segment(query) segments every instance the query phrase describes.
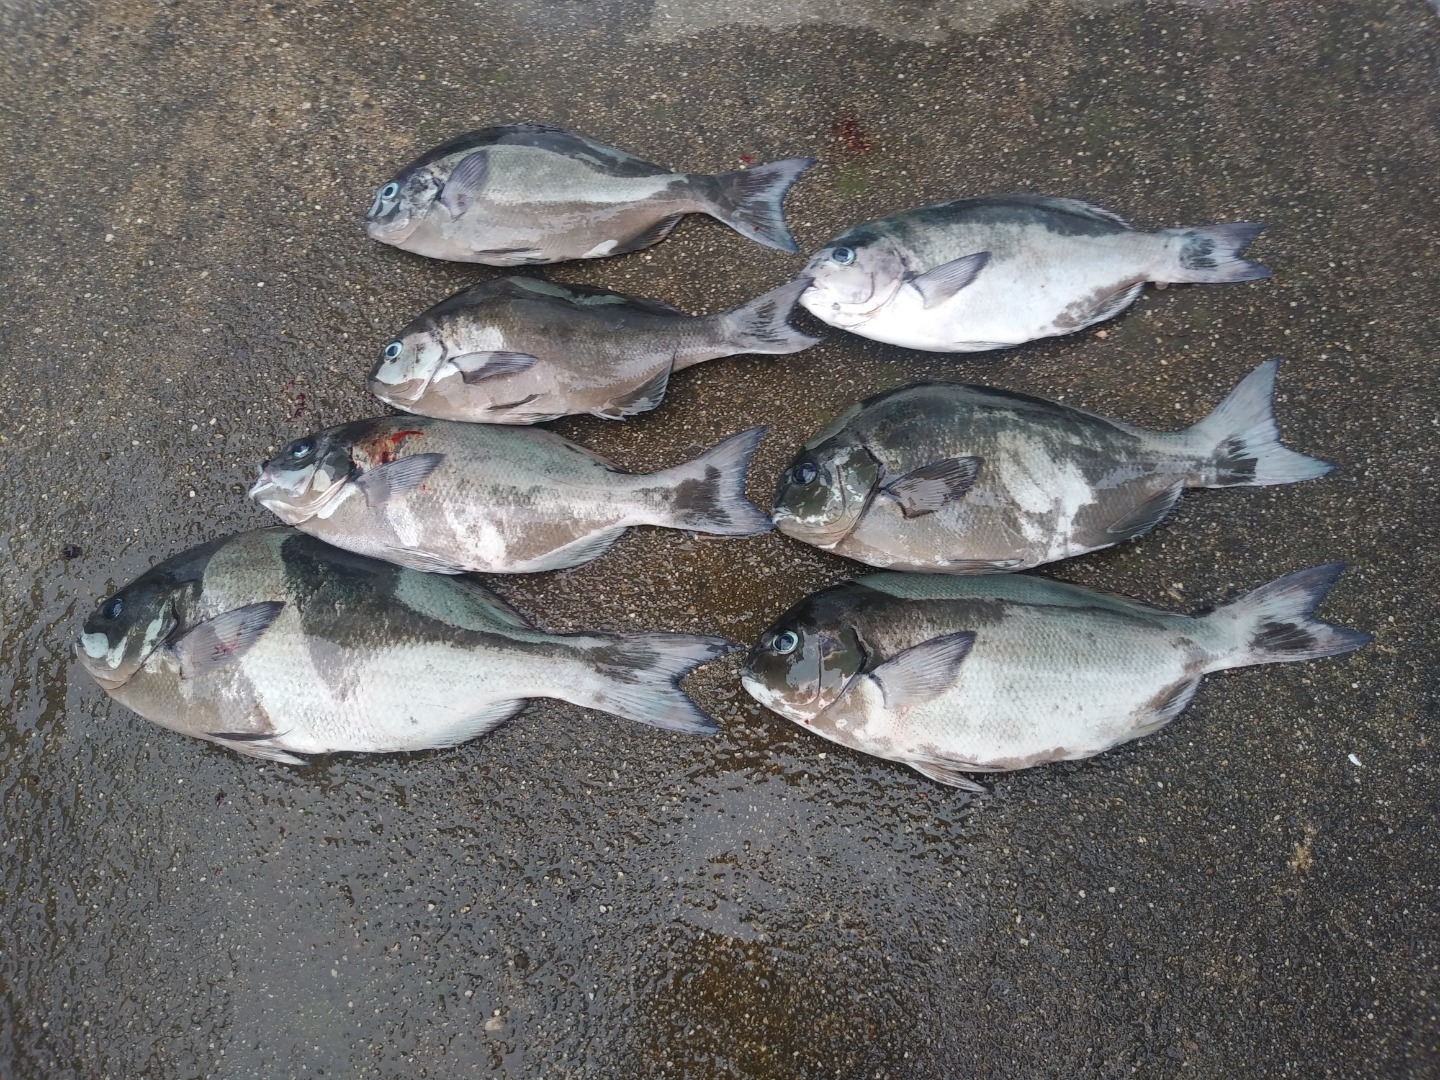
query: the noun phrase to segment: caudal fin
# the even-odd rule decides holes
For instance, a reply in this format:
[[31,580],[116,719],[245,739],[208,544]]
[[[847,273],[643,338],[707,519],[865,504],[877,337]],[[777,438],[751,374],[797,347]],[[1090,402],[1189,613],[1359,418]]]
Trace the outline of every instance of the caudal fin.
[[723,536],[749,536],[769,531],[773,526],[771,518],[748,501],[744,491],[748,468],[766,427],[758,427],[727,439],[698,458],[651,476],[648,480],[662,484],[669,492],[669,513],[661,525]]
[[1263,279],[1270,276],[1269,269],[1240,257],[1243,251],[1265,227],[1264,223],[1240,222],[1164,230],[1164,234],[1172,240],[1172,249],[1177,257],[1175,262],[1159,280],[1176,283],[1213,283],[1236,282]]
[[1272,399],[1279,360],[1271,359],[1261,364],[1241,381],[1212,413],[1184,433],[1201,459],[1199,485],[1209,487],[1277,485],[1318,478],[1331,471],[1331,464],[1286,448],[1280,444]]
[[1293,573],[1265,585],[1206,616],[1204,620],[1223,629],[1224,640],[1234,648],[1219,666],[1236,667],[1271,663],[1299,661],[1343,654],[1359,648],[1373,640],[1369,633],[1333,626],[1314,618],[1312,614],[1345,567],[1340,563],[1332,563]]
[[718,730],[715,721],[698,708],[679,686],[681,680],[698,666],[740,647],[722,638],[656,632],[640,634],[607,636],[602,643],[586,651],[586,658],[596,676],[578,695],[566,697],[576,703],[662,729],[707,736]]
[[787,320],[800,295],[812,282],[811,277],[802,277],[771,290],[747,304],[722,316],[725,337],[738,351],[761,354],[789,354],[806,349],[822,340],[794,330]]
[[709,177],[705,192],[709,205],[706,211],[741,234],[766,246],[793,253],[799,252],[784,220],[782,202],[785,194],[802,173],[818,162],[810,158],[791,158],[747,169]]

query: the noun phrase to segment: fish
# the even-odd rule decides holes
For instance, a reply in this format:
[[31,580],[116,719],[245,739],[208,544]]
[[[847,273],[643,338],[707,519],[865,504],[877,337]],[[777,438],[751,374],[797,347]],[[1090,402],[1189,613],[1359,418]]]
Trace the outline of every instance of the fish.
[[370,373],[369,388],[375,396],[403,411],[445,419],[500,424],[531,424],[580,413],[618,420],[656,408],[664,398],[671,373],[704,361],[740,353],[786,354],[806,349],[820,340],[793,330],[786,321],[808,278],[789,282],[732,311],[693,318],[666,304],[591,286],[561,284],[528,277],[506,277],[464,289],[422,314],[386,345]]
[[985,790],[966,774],[1008,772],[1052,762],[1088,758],[1163,727],[1187,708],[1205,674],[1232,668],[1337,656],[1365,646],[1373,635],[1320,622],[1312,614],[1344,567],[1335,562],[1286,575],[1200,617],[1167,611],[1104,592],[1027,575],[980,577],[891,573],[875,574],[813,594],[790,609],[760,635],[742,663],[742,687],[763,706],[837,744],[903,764],[940,783],[971,791]]
[[547,263],[622,254],[657,244],[689,213],[705,213],[764,246],[792,253],[799,251],[785,223],[781,202],[798,177],[817,162],[812,158],[793,158],[719,175],[679,173],[550,124],[506,123],[460,135],[419,156],[378,189],[364,220],[367,234],[376,240],[429,258],[503,266]]
[[1278,360],[1268,360],[1249,373],[1208,417],[1179,432],[1153,432],[1036,397],[978,385],[937,382],[915,384],[876,395],[851,407],[806,443],[778,479],[773,516],[778,531],[806,543],[880,568],[963,574],[1006,573],[1100,549],[1146,534],[1168,515],[1186,487],[1259,486],[1299,482],[1327,475],[1332,465],[1281,446],[1272,403]]
[[1237,282],[1267,278],[1269,270],[1240,256],[1264,224],[1244,222],[1142,232],[1110,211],[1075,199],[1016,194],[954,200],[918,208],[852,227],[817,251],[805,269],[813,282],[799,303],[824,323],[875,340],[927,352],[976,352],[1013,347],[1032,340],[1072,333],[1118,314],[1133,303],[1146,283]]
[[546,430],[478,425],[403,416],[380,416],[328,428],[290,442],[263,464],[249,496],[288,524],[338,547],[421,571],[436,573],[529,573],[573,567],[602,556],[631,525],[654,525],[724,536],[749,536],[772,530],[771,518],[744,498],[746,471],[766,428],[756,428],[731,437],[692,461],[652,474],[630,474],[582,446]]
[[110,696],[152,723],[252,756],[302,766],[313,756],[340,752],[393,753],[453,746],[485,734],[519,712],[531,698],[553,698],[663,729],[705,736],[717,726],[679,687],[688,672],[736,647],[722,638],[673,633],[545,633],[474,579],[432,576],[338,549],[288,527],[275,527],[220,538],[169,557],[105,599],[85,623],[73,649],[80,664]]

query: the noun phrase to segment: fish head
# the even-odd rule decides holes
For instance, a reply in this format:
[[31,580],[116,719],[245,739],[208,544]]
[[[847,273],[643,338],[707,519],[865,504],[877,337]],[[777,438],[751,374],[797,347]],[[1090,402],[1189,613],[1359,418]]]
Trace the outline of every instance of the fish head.
[[168,642],[182,623],[176,612],[178,595],[185,589],[166,576],[152,573],[143,576],[105,599],[85,623],[74,648],[77,660],[104,689],[112,691],[124,685],[142,668],[154,653]]
[[741,684],[756,701],[782,716],[806,726],[826,727],[820,715],[840,698],[866,666],[869,651],[852,621],[844,617],[844,604],[841,594],[850,590],[845,586],[812,595],[790,610],[760,635],[742,663]]
[[773,521],[781,532],[818,547],[829,549],[841,542],[857,525],[875,495],[881,474],[881,465],[864,446],[832,442],[802,449],[779,479],[774,502]]
[[335,500],[356,472],[352,457],[352,440],[340,429],[328,429],[292,441],[261,465],[259,475],[248,495],[289,524],[297,524],[312,518]]
[[425,393],[446,358],[446,349],[437,330],[432,328],[409,329],[387,345],[370,371],[369,390],[382,400],[403,409],[413,406]]
[[429,168],[408,169],[378,188],[365,218],[365,230],[371,238],[393,245],[403,244],[419,227],[440,192],[442,184]]
[[803,272],[812,278],[811,285],[800,295],[799,304],[828,324],[844,329],[854,328],[868,321],[895,296],[907,279],[909,268],[901,247],[893,238],[861,225],[833,240],[812,257]]

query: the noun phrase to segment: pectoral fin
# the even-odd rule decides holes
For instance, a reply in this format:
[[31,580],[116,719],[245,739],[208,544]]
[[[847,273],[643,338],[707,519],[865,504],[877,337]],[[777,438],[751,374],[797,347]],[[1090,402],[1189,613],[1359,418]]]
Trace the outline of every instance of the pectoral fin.
[[473,384],[487,378],[524,371],[538,362],[538,358],[531,354],[511,351],[492,351],[460,354],[449,358],[448,362],[460,371],[466,384]]
[[428,453],[414,455],[370,469],[355,482],[365,496],[367,506],[373,509],[381,507],[394,498],[401,497],[420,487],[444,459],[444,454]]
[[485,150],[477,150],[457,164],[445,182],[439,200],[451,214],[457,217],[463,214],[483,188],[488,176],[488,162]]
[[269,601],[249,605],[229,611],[200,623],[169,646],[178,661],[182,678],[194,678],[214,671],[241,658],[259,639],[285,606],[282,601]]
[[948,300],[974,281],[976,277],[989,261],[991,253],[984,251],[961,257],[910,278],[910,282],[921,294],[924,300],[924,307],[928,309]]
[[944,459],[913,470],[884,486],[881,490],[899,503],[906,519],[934,512],[945,505],[962,497],[972,488],[978,477],[983,461],[980,457],[969,456]]
[[976,635],[974,631],[963,631],[934,638],[901,652],[872,671],[867,676],[879,686],[886,709],[903,709],[928,700],[950,688],[958,677],[959,669],[974,643]]

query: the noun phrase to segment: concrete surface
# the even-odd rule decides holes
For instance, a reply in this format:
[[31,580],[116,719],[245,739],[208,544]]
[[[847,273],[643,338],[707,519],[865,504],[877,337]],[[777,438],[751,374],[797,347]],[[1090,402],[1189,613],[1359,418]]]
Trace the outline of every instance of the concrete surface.
[[[8,2],[0,7],[0,125],[6,206],[0,218],[0,514],[3,518],[0,773],[0,1075],[18,1078],[467,1077],[1440,1076],[1437,869],[1437,290],[1440,21],[1425,0],[1061,4],[811,3],[690,7],[672,0],[442,0],[436,3]],[[660,410],[623,425],[577,419],[556,426],[635,469],[665,466],[756,422],[771,425],[750,488],[762,503],[797,443],[860,395],[927,376],[987,381],[1161,428],[1196,420],[1260,359],[1282,354],[1278,411],[1288,444],[1339,463],[1331,478],[1295,487],[1189,493],[1170,522],[1141,542],[1052,568],[1055,575],[1191,611],[1295,569],[1340,558],[1351,565],[1321,613],[1377,637],[1353,657],[1213,676],[1169,729],[1088,762],[1009,775],[972,801],[902,768],[832,748],[748,701],[729,659],[691,681],[724,730],[703,742],[543,703],[489,737],[447,752],[276,768],[162,731],[111,702],[68,657],[70,639],[99,597],[174,550],[270,520],[241,496],[260,457],[310,428],[378,412],[362,376],[394,328],[486,269],[428,262],[367,241],[358,224],[375,188],[413,154],[453,133],[504,119],[551,120],[675,166],[711,171],[798,153],[821,158],[787,203],[806,251],[853,222],[943,197],[1018,189],[1086,197],[1152,227],[1257,218],[1270,224],[1251,252],[1276,272],[1270,283],[1156,291],[1104,328],[986,359],[918,356],[835,332],[796,358],[730,358],[683,372]],[[724,543],[641,529],[583,569],[499,583],[516,605],[552,627],[692,629],[748,641],[781,609],[853,568],[776,536]],[[712,312],[759,294],[803,265],[700,218],[646,253],[548,271]]]

